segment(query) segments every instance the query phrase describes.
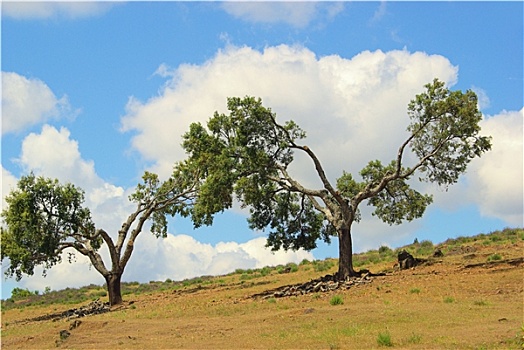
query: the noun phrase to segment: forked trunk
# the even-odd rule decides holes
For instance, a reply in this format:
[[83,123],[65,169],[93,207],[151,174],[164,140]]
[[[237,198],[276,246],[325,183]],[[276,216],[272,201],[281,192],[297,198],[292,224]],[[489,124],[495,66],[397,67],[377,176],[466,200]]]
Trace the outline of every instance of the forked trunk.
[[339,230],[339,269],[336,277],[340,280],[344,280],[350,277],[359,275],[360,274],[353,269],[352,254],[352,242],[351,233],[349,228],[343,228]]
[[109,298],[109,302],[111,306],[120,304],[123,302],[121,294],[121,277],[122,273],[111,273],[105,277],[108,291]]

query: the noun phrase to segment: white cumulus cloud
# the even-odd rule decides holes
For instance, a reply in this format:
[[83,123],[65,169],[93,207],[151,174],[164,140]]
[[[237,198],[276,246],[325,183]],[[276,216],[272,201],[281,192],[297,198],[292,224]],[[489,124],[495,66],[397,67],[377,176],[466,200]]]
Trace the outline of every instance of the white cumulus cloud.
[[524,109],[518,111],[504,111],[497,115],[485,118],[481,124],[483,134],[492,136],[492,150],[484,155],[482,162],[475,162],[467,176],[475,189],[472,193],[473,200],[480,205],[481,213],[491,217],[498,217],[512,225],[521,227],[524,223],[523,218],[523,182],[523,161],[524,157],[523,150],[523,129]]
[[1,173],[2,179],[2,186],[1,188],[2,192],[1,197],[2,195],[2,205],[1,210],[2,210],[7,207],[6,206],[5,197],[8,193],[12,192],[10,191],[16,188],[17,178],[13,175],[7,170],[2,166],[2,175]]
[[92,211],[95,219],[101,220],[112,227],[119,227],[121,221],[118,225],[108,213],[114,214],[118,212],[119,205],[112,208],[113,201],[126,201],[127,195],[122,187],[116,186],[105,181],[96,174],[94,161],[83,159],[80,153],[77,141],[71,138],[70,131],[63,126],[59,129],[46,124],[42,128],[40,133],[31,133],[24,138],[20,156],[17,160],[26,173],[33,170],[34,174],[57,179],[63,183],[70,182],[83,189],[85,193],[86,204]]
[[[165,175],[170,174],[172,161],[186,157],[181,147],[181,134],[187,131],[191,122],[206,122],[215,111],[225,112],[227,97],[251,95],[262,98],[264,105],[276,112],[279,121],[294,120],[307,132],[307,138],[302,143],[308,145],[317,155],[333,183],[343,170],[356,174],[371,160],[378,159],[385,163],[395,158],[398,147],[407,137],[406,128],[410,121],[406,114],[409,101],[424,90],[424,85],[438,77],[452,89],[458,78],[458,68],[443,56],[404,50],[387,51],[365,51],[351,58],[334,55],[318,57],[309,49],[299,46],[278,45],[260,51],[247,47],[229,46],[217,52],[215,56],[200,65],[181,65],[172,69],[163,63],[157,72],[167,79],[159,94],[144,102],[132,98],[128,103],[126,116],[122,117],[122,131],[133,131],[132,146],[138,153],[154,163],[153,170]],[[499,186],[507,186],[507,176],[517,179],[513,171],[497,172],[491,164],[496,160],[500,163],[506,159],[522,159],[521,153],[515,153],[521,146],[498,146],[496,125],[503,121],[501,115],[483,121],[483,135],[494,135],[494,150],[473,162],[466,176],[447,193],[432,186],[418,185],[436,196],[434,206],[452,210],[472,204],[477,205],[485,213],[504,220],[510,225],[517,221],[512,213],[522,211],[518,201],[519,190],[509,197],[510,201],[494,206],[494,195]],[[355,248],[374,247],[384,242],[391,243],[399,237],[407,237],[419,227],[420,221],[398,227],[389,227],[370,215],[368,208],[363,207],[363,221],[355,226]],[[310,159],[297,155],[291,171],[308,186],[319,186]],[[522,139],[522,129],[512,123],[515,135],[514,142]],[[476,166],[487,173],[480,177],[474,177]],[[486,183],[496,181],[502,184],[487,190]],[[498,148],[509,155],[503,158],[496,154]]]
[[122,119],[122,131],[136,131],[131,144],[143,157],[156,163],[153,170],[165,175],[170,173],[173,160],[181,160],[186,156],[180,146],[182,134],[187,131],[191,122],[206,122],[216,110],[225,113],[226,97],[251,95],[262,98],[264,104],[276,112],[280,121],[293,119],[308,133],[307,144],[318,154],[330,175],[339,176],[342,169],[350,171],[360,170],[370,159],[385,157],[387,161],[396,155],[391,150],[401,144],[407,124],[406,107],[410,99],[436,76],[452,85],[456,81],[457,69],[445,57],[404,51],[366,51],[350,59],[334,55],[319,58],[309,49],[298,46],[281,45],[267,48],[261,52],[248,47],[229,47],[220,51],[211,59],[201,65],[182,65],[174,69],[168,69],[163,64],[160,70],[166,76],[172,76],[159,95],[145,102],[131,98],[127,106],[127,114]]
[[17,132],[29,127],[46,121],[52,118],[57,118],[74,115],[68,101],[67,96],[57,98],[50,88],[42,81],[38,79],[25,77],[13,72],[2,72],[2,134]]
[[[151,235],[144,233],[138,240],[137,247],[126,271],[125,280],[137,280],[141,281],[173,279],[180,280],[197,276],[226,274],[240,268],[261,268],[265,266],[274,266],[291,262],[298,263],[304,259],[313,260],[313,255],[302,250],[295,252],[278,251],[274,253],[265,247],[266,240],[262,237],[254,239],[244,243],[230,242],[220,242],[215,245],[201,243],[190,236],[182,234],[178,235],[169,235],[164,239],[157,239]],[[228,233],[222,233],[226,238]]]

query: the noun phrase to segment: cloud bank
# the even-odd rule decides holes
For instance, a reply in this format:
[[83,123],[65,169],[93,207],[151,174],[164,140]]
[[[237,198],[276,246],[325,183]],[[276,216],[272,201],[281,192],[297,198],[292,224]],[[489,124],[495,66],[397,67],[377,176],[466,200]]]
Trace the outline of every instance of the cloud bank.
[[[349,59],[335,55],[318,57],[306,47],[281,45],[259,51],[248,47],[229,46],[201,65],[181,65],[173,69],[164,64],[157,71],[168,79],[159,94],[144,102],[131,98],[127,106],[127,113],[122,119],[122,131],[133,132],[132,147],[144,158],[154,163],[153,170],[166,176],[170,173],[173,160],[180,160],[185,156],[181,148],[181,134],[187,130],[191,122],[205,123],[215,111],[225,112],[227,97],[251,95],[262,98],[264,105],[274,111],[281,122],[292,119],[308,133],[304,142],[316,153],[333,182],[344,170],[356,174],[371,160],[378,159],[385,163],[395,158],[398,147],[408,137],[405,130],[409,122],[406,112],[409,101],[424,90],[423,86],[437,77],[452,88],[458,78],[458,68],[443,56],[403,50],[389,51],[365,51]],[[424,189],[435,195],[435,206],[458,208],[469,205],[477,205],[485,216],[502,219],[510,225],[522,225],[522,180],[513,186],[514,181],[522,178],[522,168],[510,159],[522,160],[522,120],[522,112],[504,112],[484,120],[482,135],[493,135],[493,151],[474,161],[461,182],[452,187],[449,194],[428,184]],[[360,231],[373,232],[374,240],[366,239],[365,247],[383,241],[386,236],[408,236],[418,226],[387,227],[368,216],[360,224]],[[297,155],[292,172],[308,186],[319,186],[310,161]],[[482,96],[483,105],[489,101],[488,96]],[[364,242],[356,236],[356,246]],[[477,91],[483,91],[481,87],[471,87]]]
[[467,176],[472,183],[474,202],[479,204],[482,215],[492,217],[499,217],[513,226],[522,227],[523,223],[524,204],[523,171],[524,167],[523,162],[524,157],[523,132],[524,109],[518,111],[503,111],[497,115],[484,119],[481,125],[484,132],[493,137],[493,145],[492,150],[483,156],[483,161],[475,163]]
[[63,117],[72,117],[77,112],[72,112],[66,95],[58,99],[50,88],[43,82],[38,79],[25,77],[13,72],[2,72],[2,134],[18,132],[31,126],[36,125],[51,119],[57,119]]

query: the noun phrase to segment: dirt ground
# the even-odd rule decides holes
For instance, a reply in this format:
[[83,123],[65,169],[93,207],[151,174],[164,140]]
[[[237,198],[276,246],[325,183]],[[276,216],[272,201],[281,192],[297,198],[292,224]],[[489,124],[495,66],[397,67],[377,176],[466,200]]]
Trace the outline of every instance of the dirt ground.
[[[303,282],[321,275],[310,270],[280,275],[274,274],[243,282],[236,276],[227,277],[222,285],[192,287],[182,290],[154,293],[146,295],[128,295],[123,306],[108,313],[80,318],[76,328],[70,329],[73,320],[29,322],[22,320],[69,308],[61,305],[8,310],[2,313],[2,349],[286,349],[371,349],[385,346],[414,349],[522,349],[523,305],[523,242],[501,246],[478,247],[474,253],[468,252],[446,256],[427,266],[419,266],[410,270],[388,272],[386,276],[374,277],[371,283],[359,285],[349,289],[284,298],[251,298],[254,294],[283,285]],[[487,264],[487,257],[496,252],[502,254],[503,260]],[[333,306],[331,300],[336,295],[344,302]],[[60,339],[61,330],[66,330],[71,334],[66,338]]]

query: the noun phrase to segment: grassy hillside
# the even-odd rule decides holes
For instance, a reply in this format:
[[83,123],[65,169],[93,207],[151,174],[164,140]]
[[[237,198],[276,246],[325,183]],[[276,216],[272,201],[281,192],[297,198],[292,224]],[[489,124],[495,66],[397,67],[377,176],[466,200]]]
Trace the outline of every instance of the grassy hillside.
[[[506,229],[488,234],[451,239],[436,245],[427,240],[396,249],[382,247],[354,256],[355,266],[375,272],[386,272],[385,276],[375,277],[368,283],[344,289],[283,298],[252,298],[256,294],[285,285],[305,282],[336,271],[337,260],[311,261],[252,270],[238,270],[225,276],[201,277],[183,281],[153,281],[144,284],[123,283],[124,305],[104,314],[88,316],[78,319],[81,323],[73,327],[73,320],[35,321],[31,319],[87,304],[95,299],[108,300],[103,286],[92,285],[77,289],[68,289],[35,294],[29,291],[18,290],[15,296],[2,302],[2,349],[62,348],[270,348],[353,349],[387,347],[408,348],[462,348],[467,349],[522,348],[523,306],[523,267],[524,229]],[[428,259],[427,263],[410,270],[399,271],[394,267],[397,252],[404,248],[417,258]],[[443,253],[443,257],[432,257],[437,248]],[[59,337],[62,330],[69,330],[69,337]]]

